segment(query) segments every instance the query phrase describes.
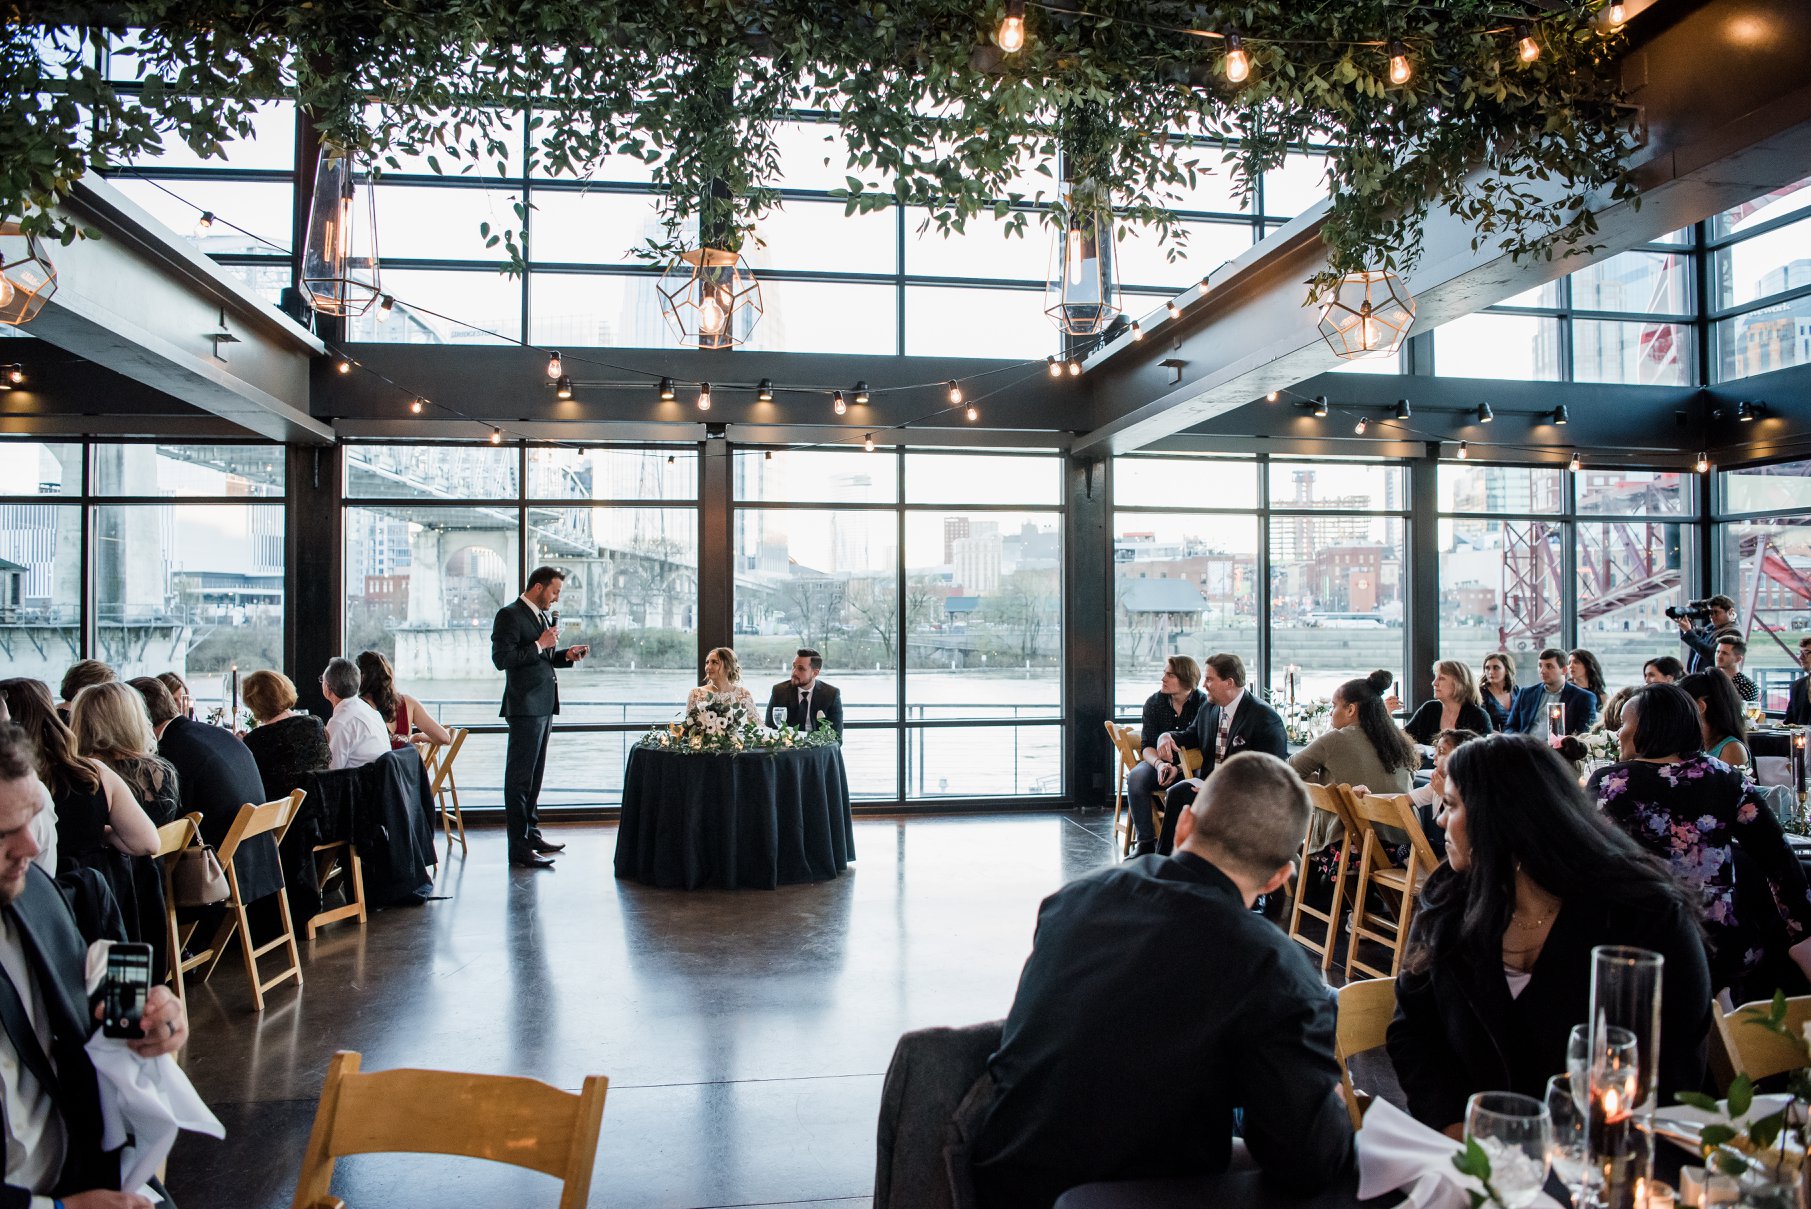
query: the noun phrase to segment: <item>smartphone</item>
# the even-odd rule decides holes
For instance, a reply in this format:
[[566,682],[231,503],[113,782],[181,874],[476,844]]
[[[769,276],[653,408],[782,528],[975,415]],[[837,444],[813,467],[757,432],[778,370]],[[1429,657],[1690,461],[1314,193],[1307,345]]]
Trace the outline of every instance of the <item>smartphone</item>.
[[143,1034],[141,1021],[151,985],[152,951],[147,943],[116,943],[109,947],[105,977],[102,986],[103,1017],[102,1028],[103,1036],[141,1040]]

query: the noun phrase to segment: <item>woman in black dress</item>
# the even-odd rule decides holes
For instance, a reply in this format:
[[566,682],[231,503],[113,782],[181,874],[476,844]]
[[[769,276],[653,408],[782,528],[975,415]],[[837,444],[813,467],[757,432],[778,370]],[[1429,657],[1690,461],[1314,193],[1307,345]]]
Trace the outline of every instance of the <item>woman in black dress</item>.
[[1447,659],[1438,661],[1433,667],[1433,699],[1420,706],[1403,728],[1418,745],[1431,746],[1436,736],[1444,730],[1467,730],[1482,734],[1495,730],[1491,717],[1483,707],[1475,679],[1469,666],[1462,661]]
[[116,681],[84,688],[73,701],[70,723],[79,754],[97,760],[119,774],[154,825],[159,826],[174,821],[181,812],[181,798],[176,769],[154,752],[156,742],[142,696],[129,685]]
[[1157,751],[1158,740],[1166,733],[1191,727],[1207,697],[1199,687],[1201,676],[1199,664],[1190,657],[1178,655],[1167,658],[1159,690],[1149,697],[1142,708],[1141,762],[1127,774],[1129,810],[1136,835],[1134,855],[1155,853],[1158,839],[1153,818],[1153,794],[1176,782],[1182,774],[1178,765],[1160,760]]
[[314,715],[294,710],[298,697],[294,684],[284,674],[270,670],[257,670],[246,677],[242,685],[242,698],[258,724],[244,736],[244,743],[255,759],[263,782],[266,801],[275,801],[299,787],[304,775],[328,770],[331,757],[323,723]]

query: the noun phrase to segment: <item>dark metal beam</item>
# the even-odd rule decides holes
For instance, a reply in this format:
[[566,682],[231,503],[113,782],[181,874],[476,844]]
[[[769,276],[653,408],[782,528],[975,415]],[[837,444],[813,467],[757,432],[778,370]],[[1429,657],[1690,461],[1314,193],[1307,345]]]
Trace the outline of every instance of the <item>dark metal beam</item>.
[[[1624,83],[1644,114],[1647,137],[1630,161],[1641,193],[1640,204],[1603,205],[1598,211],[1601,249],[1587,259],[1515,262],[1487,247],[1473,250],[1471,226],[1437,209],[1425,224],[1423,259],[1406,281],[1418,300],[1417,331],[1423,331],[1665,234],[1803,176],[1811,157],[1811,60],[1802,51],[1811,41],[1811,5],[1764,0],[1674,0],[1656,4],[1631,23],[1632,47],[1624,63]],[[1210,292],[1175,321],[1157,324],[1139,344],[1124,337],[1092,358],[1087,376],[1095,415],[1075,451],[1119,452],[1142,447],[1329,369],[1338,362],[1318,335],[1303,283],[1326,264],[1318,233],[1324,202],[1275,233],[1216,275]],[[1529,182],[1528,187],[1552,194],[1558,186]],[[1165,360],[1183,361],[1179,376],[1162,364]]]

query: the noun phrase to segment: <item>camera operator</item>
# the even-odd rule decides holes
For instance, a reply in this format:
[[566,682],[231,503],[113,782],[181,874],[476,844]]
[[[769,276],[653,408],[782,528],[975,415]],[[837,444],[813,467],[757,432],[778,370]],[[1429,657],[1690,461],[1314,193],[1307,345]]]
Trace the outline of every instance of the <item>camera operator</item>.
[[1741,639],[1742,633],[1735,621],[1735,601],[1727,595],[1719,594],[1702,601],[1693,601],[1684,607],[1669,607],[1665,614],[1675,621],[1681,632],[1681,640],[1691,651],[1688,661],[1687,672],[1698,672],[1715,666],[1716,645],[1719,639],[1726,635]]

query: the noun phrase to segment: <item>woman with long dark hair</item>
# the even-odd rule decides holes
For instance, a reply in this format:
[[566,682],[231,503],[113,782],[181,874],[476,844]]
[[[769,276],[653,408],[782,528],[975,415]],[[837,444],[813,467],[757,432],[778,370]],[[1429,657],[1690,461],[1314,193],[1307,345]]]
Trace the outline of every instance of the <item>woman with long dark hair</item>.
[[1377,793],[1403,793],[1412,787],[1413,771],[1421,762],[1412,742],[1395,724],[1384,702],[1393,678],[1388,671],[1379,670],[1364,678],[1349,680],[1335,689],[1332,698],[1331,728],[1287,761],[1305,780],[1323,784],[1362,785]]
[[1706,755],[1731,766],[1746,769],[1750,763],[1750,754],[1746,746],[1747,720],[1733,682],[1719,669],[1712,668],[1687,675],[1677,685],[1694,700],[1700,717],[1701,743]]
[[1414,1117],[1458,1137],[1470,1094],[1484,1090],[1509,1090],[1540,1097],[1549,1076],[1564,1069],[1570,1029],[1589,1017],[1591,950],[1598,945],[1630,945],[1658,952],[1665,958],[1659,1074],[1661,1101],[1702,1084],[1711,990],[1696,903],[1666,865],[1634,843],[1593,807],[1567,763],[1536,737],[1499,733],[1457,747],[1448,759],[1444,825],[1447,861],[1426,880],[1397,987],[1397,1014],[1388,1031],[1388,1048]]
[[59,873],[78,866],[99,848],[110,847],[128,855],[152,855],[158,850],[156,827],[119,774],[99,761],[78,754],[75,736],[57,712],[47,686],[33,679],[17,678],[0,682],[12,719],[24,727],[37,747],[39,777],[50,791],[56,807],[59,851]]
[[433,719],[417,699],[396,689],[393,670],[387,658],[379,652],[368,649],[357,656],[356,663],[360,676],[360,696],[377,711],[390,731],[392,749],[407,747],[415,730],[437,745],[451,743],[451,734]]
[[1594,653],[1584,648],[1570,650],[1568,661],[1568,678],[1572,684],[1589,692],[1595,697],[1600,713],[1606,703],[1609,695],[1607,684],[1600,662]]
[[1491,721],[1493,730],[1502,730],[1513,706],[1517,688],[1515,660],[1511,653],[1498,651],[1486,655],[1482,662],[1483,681],[1481,685],[1480,703]]

